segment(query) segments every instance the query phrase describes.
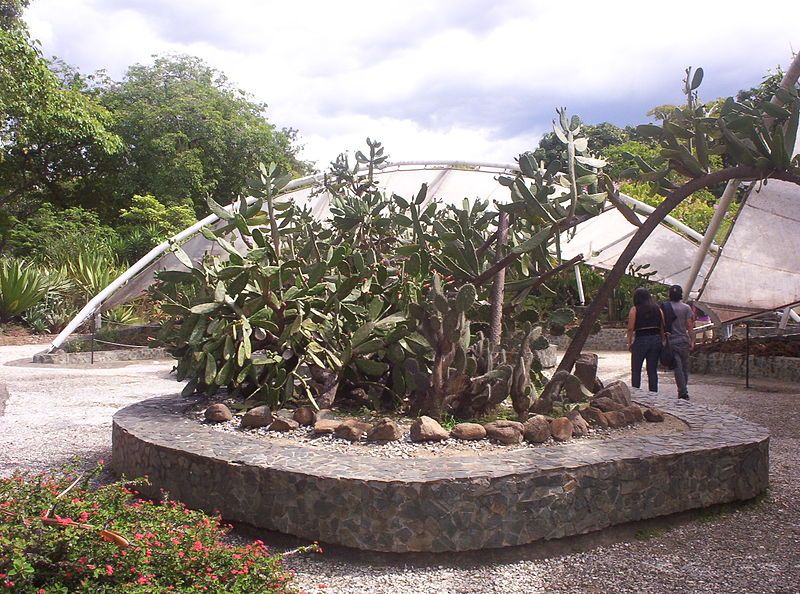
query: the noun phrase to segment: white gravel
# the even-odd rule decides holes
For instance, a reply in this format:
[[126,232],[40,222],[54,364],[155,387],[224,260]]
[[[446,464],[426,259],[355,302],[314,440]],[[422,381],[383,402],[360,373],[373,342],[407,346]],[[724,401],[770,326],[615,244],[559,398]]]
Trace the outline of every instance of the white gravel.
[[[758,389],[745,390],[741,379],[694,376],[690,382],[692,401],[725,409],[767,427],[771,433],[771,485],[768,494],[758,501],[614,527],[600,533],[506,549],[454,554],[389,555],[326,546],[324,555],[289,557],[285,564],[295,572],[297,587],[309,593],[370,594],[386,593],[433,594],[568,592],[712,592],[717,593],[800,592],[800,438],[800,386],[755,380]],[[86,464],[109,457],[111,416],[118,408],[153,395],[177,392],[179,387],[169,374],[171,363],[143,362],[111,368],[72,369],[0,365],[0,383],[6,384],[10,394],[4,416],[0,416],[0,473],[7,474],[16,468],[37,469],[53,468],[76,456]],[[600,374],[606,381],[627,376],[627,353],[601,353]],[[0,363],[29,357],[42,346],[0,347]],[[293,539],[265,533],[260,537],[277,549],[294,547]],[[676,390],[669,375],[661,374],[662,390],[670,393]]]

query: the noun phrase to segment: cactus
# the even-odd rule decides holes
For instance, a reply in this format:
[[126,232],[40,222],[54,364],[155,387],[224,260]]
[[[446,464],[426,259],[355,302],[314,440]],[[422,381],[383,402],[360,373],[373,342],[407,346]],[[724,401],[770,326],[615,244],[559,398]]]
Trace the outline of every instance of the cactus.
[[523,328],[524,334],[514,365],[509,388],[513,407],[518,416],[520,421],[525,422],[532,400],[530,395],[535,394],[535,389],[531,380],[531,369],[534,357],[531,347],[532,341],[541,337],[542,329],[538,326],[534,328],[531,324],[526,322]]
[[[461,287],[455,298],[448,298],[444,293],[439,275],[435,273],[427,305],[411,304],[409,311],[412,318],[416,321],[418,330],[431,346],[434,352],[434,360],[429,378],[424,393],[416,404],[419,413],[439,419],[442,413],[449,386],[453,384],[453,378],[450,371],[452,365],[456,365],[455,371],[463,376],[463,371],[458,371],[461,366],[465,372],[467,367],[466,351],[469,347],[470,327],[466,314],[475,301],[476,293],[474,286],[468,284]],[[415,391],[420,392],[421,385],[419,381],[415,381]],[[420,371],[411,373],[418,380]]]

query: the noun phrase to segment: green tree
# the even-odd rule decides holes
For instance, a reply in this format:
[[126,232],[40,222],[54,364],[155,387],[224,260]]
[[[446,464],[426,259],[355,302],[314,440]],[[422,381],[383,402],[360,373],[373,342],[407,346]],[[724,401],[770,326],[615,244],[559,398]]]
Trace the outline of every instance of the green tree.
[[[621,144],[629,140],[631,131],[607,122],[602,122],[598,124],[581,124],[581,132],[588,140],[588,147],[590,152],[599,153],[608,147]],[[544,135],[539,143],[539,147],[533,152],[534,158],[538,161],[549,163],[556,159],[563,160],[564,146],[552,131]]]
[[171,236],[181,231],[196,222],[192,206],[187,204],[181,204],[166,206],[152,195],[134,195],[129,208],[120,210],[120,218],[124,221],[126,226],[154,225],[164,236]]
[[19,30],[25,29],[25,25],[21,18],[23,12],[30,2],[30,0],[0,0],[0,30],[6,31]]
[[199,58],[187,56],[157,57],[152,65],[135,65],[129,68],[123,80],[99,89],[100,102],[116,116],[115,130],[125,141],[125,151],[106,165],[107,174],[95,191],[112,197],[103,216],[112,216],[126,206],[133,195],[155,195],[166,205],[182,204],[188,197],[199,216],[207,213],[206,197],[210,195],[219,202],[228,203],[236,196],[246,191],[248,175],[263,161],[275,162],[284,169],[295,174],[305,172],[305,165],[296,159],[292,131],[279,131],[265,117],[266,104],[253,102],[244,92],[233,87],[222,73],[210,67]]
[[48,63],[32,43],[23,28],[0,32],[0,209],[17,214],[26,214],[34,210],[44,200],[60,206],[75,205],[82,182],[94,173],[97,161],[121,151],[122,145],[119,137],[108,129],[111,122],[111,114],[85,94],[65,87],[49,68]]

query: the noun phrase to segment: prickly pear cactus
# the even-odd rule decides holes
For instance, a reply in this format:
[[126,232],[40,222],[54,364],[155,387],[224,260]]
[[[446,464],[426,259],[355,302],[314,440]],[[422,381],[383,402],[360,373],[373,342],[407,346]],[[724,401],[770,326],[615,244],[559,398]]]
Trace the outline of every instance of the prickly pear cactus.
[[410,304],[409,313],[416,322],[418,331],[430,345],[434,352],[434,360],[425,391],[417,401],[418,413],[437,418],[441,417],[451,377],[450,369],[453,365],[457,372],[463,375],[467,368],[467,351],[470,339],[470,327],[466,314],[475,302],[476,296],[475,287],[469,284],[464,285],[454,297],[447,297],[444,293],[439,275],[434,273],[432,285],[426,304]]

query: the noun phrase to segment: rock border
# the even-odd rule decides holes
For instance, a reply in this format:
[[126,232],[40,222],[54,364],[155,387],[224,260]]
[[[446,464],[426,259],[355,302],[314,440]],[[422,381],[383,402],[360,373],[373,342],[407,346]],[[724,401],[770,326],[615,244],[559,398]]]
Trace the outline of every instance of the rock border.
[[766,430],[731,415],[672,398],[635,391],[633,400],[643,406],[656,407],[685,421],[690,429],[677,434],[575,443],[480,456],[390,460],[320,451],[307,447],[271,444],[250,436],[214,431],[184,417],[186,400],[175,394],[146,400],[116,412],[113,423],[113,469],[130,477],[147,475],[152,483],[147,493],[156,497],[161,488],[193,508],[219,511],[224,518],[311,539],[367,550],[398,552],[440,552],[502,547],[590,532],[613,525],[757,496],[768,487],[769,435]]

